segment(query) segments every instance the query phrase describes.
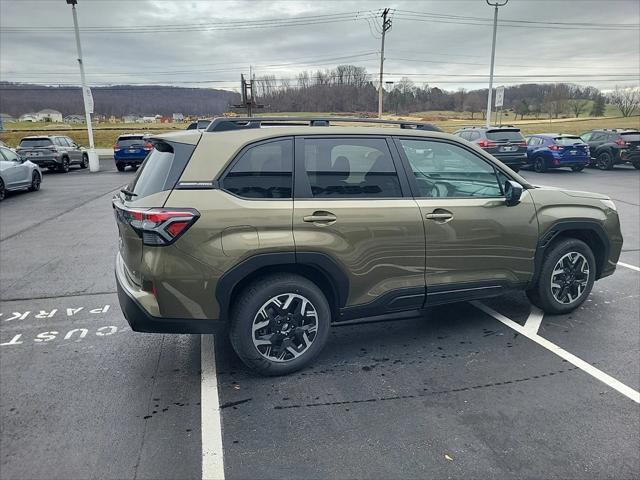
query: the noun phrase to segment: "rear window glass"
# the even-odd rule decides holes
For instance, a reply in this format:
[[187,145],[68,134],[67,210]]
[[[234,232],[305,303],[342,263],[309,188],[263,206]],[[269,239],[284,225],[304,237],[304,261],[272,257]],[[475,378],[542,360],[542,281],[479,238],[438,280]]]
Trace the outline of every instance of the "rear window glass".
[[640,141],[640,132],[624,132],[626,133],[621,133],[622,138],[626,141]]
[[165,143],[157,143],[154,148],[144,161],[141,168],[130,189],[136,194],[136,200],[161,191],[170,190],[174,187],[187,164],[196,146],[186,144],[176,143],[171,144]]
[[34,147],[47,147],[53,145],[51,139],[47,138],[32,138],[30,139],[23,139],[20,143],[20,147],[25,147],[29,148]]
[[519,130],[496,130],[492,131],[489,131],[486,133],[487,139],[494,141],[523,141],[524,138]]
[[123,147],[139,146],[143,146],[146,142],[144,138],[140,137],[120,137],[117,142],[118,146]]
[[576,144],[580,144],[584,143],[582,139],[577,136],[573,136],[575,137],[558,137],[554,139],[555,143],[559,145],[566,146],[570,146]]

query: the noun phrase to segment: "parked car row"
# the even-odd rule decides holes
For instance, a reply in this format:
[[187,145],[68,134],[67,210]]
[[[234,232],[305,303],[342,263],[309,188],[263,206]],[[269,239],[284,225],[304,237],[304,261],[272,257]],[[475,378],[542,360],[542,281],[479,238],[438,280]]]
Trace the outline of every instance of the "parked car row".
[[498,126],[494,127],[465,127],[453,133],[458,136],[477,145],[504,163],[517,172],[524,167],[532,168],[537,172],[543,172],[555,168],[570,168],[578,173],[588,166],[593,166],[603,170],[611,170],[616,164],[631,163],[636,169],[640,169],[640,132],[636,130],[620,129],[604,129],[588,131],[579,136],[559,133],[541,133],[524,137],[519,128],[511,126]]

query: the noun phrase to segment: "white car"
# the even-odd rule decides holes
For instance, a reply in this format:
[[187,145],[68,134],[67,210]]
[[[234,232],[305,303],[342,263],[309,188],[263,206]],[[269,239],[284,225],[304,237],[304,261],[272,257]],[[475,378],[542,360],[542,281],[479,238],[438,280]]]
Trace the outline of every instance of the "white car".
[[40,189],[42,178],[42,173],[39,167],[35,164],[19,156],[16,152],[9,148],[5,147],[0,147],[0,201],[4,199],[6,191],[10,191],[27,189],[30,191],[36,191]]

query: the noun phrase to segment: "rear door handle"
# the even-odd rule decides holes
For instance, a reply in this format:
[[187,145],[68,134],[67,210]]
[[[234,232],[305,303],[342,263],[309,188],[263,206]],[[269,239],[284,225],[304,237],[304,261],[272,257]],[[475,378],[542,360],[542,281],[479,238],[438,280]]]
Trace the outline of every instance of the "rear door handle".
[[315,211],[312,215],[304,216],[303,219],[304,222],[315,223],[327,224],[331,224],[337,221],[337,217],[333,214],[329,212],[319,211]]

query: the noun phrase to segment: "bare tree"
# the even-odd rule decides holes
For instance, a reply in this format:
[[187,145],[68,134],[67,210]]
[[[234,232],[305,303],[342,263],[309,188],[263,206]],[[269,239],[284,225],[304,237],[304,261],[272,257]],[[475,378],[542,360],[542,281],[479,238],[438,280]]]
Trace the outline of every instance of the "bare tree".
[[636,110],[640,109],[640,89],[637,87],[633,87],[621,88],[616,86],[614,91],[610,96],[611,102],[618,107],[624,117],[630,117]]
[[480,93],[476,92],[471,92],[467,97],[464,106],[464,110],[465,110],[471,113],[471,118],[473,121],[475,113],[481,112],[484,104],[486,103],[483,97]]

